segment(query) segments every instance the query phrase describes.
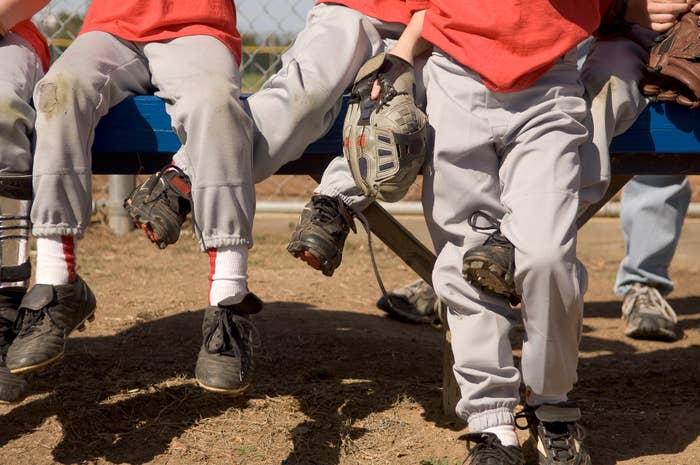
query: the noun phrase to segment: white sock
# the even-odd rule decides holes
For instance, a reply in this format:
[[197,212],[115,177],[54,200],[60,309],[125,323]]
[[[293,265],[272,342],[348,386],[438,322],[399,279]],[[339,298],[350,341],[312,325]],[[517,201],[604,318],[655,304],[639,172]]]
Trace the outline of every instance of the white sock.
[[216,305],[223,299],[248,292],[247,283],[247,271],[248,247],[242,246],[233,246],[221,247],[217,249],[209,249],[210,270],[209,279],[210,283],[209,296],[209,305]]
[[76,269],[76,255],[75,251],[76,247],[74,236],[63,235],[65,236],[37,237],[36,280],[36,284],[63,285],[71,283],[77,278]]
[[500,425],[488,428],[487,428],[482,432],[491,433],[496,435],[504,446],[511,446],[520,447],[520,445],[513,425]]

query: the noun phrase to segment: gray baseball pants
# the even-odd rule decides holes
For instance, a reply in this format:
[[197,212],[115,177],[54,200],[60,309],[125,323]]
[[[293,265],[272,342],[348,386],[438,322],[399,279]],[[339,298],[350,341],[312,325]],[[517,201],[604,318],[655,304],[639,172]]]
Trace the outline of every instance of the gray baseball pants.
[[16,33],[10,33],[0,40],[0,77],[0,141],[0,172],[19,173],[31,173],[32,167],[32,153],[35,113],[30,103],[35,84],[44,74],[40,59],[35,52],[29,42]]
[[462,273],[462,257],[468,249],[484,242],[486,233],[473,230],[468,221],[474,211],[483,211],[500,220],[502,233],[515,245],[516,287],[522,298],[522,312],[527,338],[523,345],[521,366],[523,382],[538,395],[556,397],[569,393],[577,378],[577,365],[586,271],[576,257],[576,217],[579,206],[580,170],[579,149],[589,134],[583,123],[587,109],[573,51],[557,62],[550,71],[526,90],[512,93],[495,93],[488,90],[477,75],[439,51],[435,51],[427,63],[427,112],[435,134],[434,154],[424,170],[424,213],[438,256],[432,277],[436,292],[449,306],[448,317],[455,359],[454,372],[463,396],[457,406],[457,414],[468,421],[470,430],[475,431],[502,424],[513,424],[513,408],[518,404],[521,375],[514,362],[508,335],[511,324],[506,316],[513,311],[503,299],[482,294],[465,282]]
[[[0,40],[0,117],[0,176],[7,174],[30,174],[32,169],[32,154],[34,135],[35,112],[30,103],[35,85],[44,74],[40,59],[28,41],[16,33],[9,33]],[[2,266],[12,266],[22,264],[28,260],[28,242],[24,235],[24,228],[29,224],[28,219],[30,200],[18,200],[6,197],[0,191],[0,213],[5,217],[0,222],[5,230],[4,237],[12,236],[18,239],[3,239],[0,244],[0,259]],[[26,286],[27,282],[1,282],[0,287]]]
[[89,222],[91,209],[91,148],[97,123],[112,107],[130,95],[154,93],[164,100],[174,128],[184,147],[183,155],[191,167],[192,194],[197,231],[206,249],[234,245],[252,246],[251,230],[255,207],[255,196],[252,178],[252,121],[240,105],[240,76],[235,58],[223,43],[209,36],[184,37],[165,42],[132,43],[101,32],[90,32],[79,37],[54,64],[37,86],[34,96],[37,112],[36,128],[37,136],[34,169],[35,201],[32,209],[33,233],[37,236],[71,235],[81,237]]
[[[388,47],[399,37],[405,26],[397,23],[385,23],[342,5],[320,4],[310,9],[304,29],[299,33],[291,47],[282,56],[282,69],[264,83],[261,89],[246,100],[246,107],[254,121],[253,171],[255,183],[266,180],[285,164],[301,157],[307,146],[328,132],[340,112],[342,95],[352,84],[360,67],[370,58]],[[324,195],[339,196],[348,204],[369,203],[356,186],[344,157],[340,154],[325,171],[320,190]],[[181,149],[174,157],[175,163],[189,174],[191,170]]]

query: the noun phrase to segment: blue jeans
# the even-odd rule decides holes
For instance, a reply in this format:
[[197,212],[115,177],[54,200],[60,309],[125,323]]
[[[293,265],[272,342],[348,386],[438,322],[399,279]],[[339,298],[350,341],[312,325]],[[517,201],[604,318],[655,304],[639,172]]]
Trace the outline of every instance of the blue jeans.
[[621,220],[625,243],[625,257],[621,263],[614,288],[617,295],[622,296],[634,282],[646,283],[658,288],[663,295],[673,291],[674,285],[668,274],[668,269],[676,249],[683,223],[691,197],[691,190],[687,177],[682,175],[640,175],[633,178],[625,187],[622,194],[622,203]]

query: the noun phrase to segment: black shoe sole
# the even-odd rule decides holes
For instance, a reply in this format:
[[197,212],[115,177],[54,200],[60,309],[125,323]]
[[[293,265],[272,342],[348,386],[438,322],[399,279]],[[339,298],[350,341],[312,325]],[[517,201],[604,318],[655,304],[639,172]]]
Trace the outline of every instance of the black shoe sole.
[[197,380],[198,385],[203,389],[209,392],[226,395],[233,396],[239,396],[245,393],[248,389],[250,385],[248,384],[241,387],[233,388],[222,388],[210,386],[207,385],[198,379]]
[[305,262],[313,268],[321,271],[326,276],[332,276],[339,263],[335,265],[328,259],[322,259],[323,255],[322,251],[318,249],[315,244],[309,242],[296,240],[298,241],[291,241],[288,246],[287,249],[289,253]]
[[500,297],[505,297],[513,305],[520,303],[520,299],[516,294],[512,284],[506,278],[508,272],[498,265],[480,257],[465,257],[463,264],[463,275],[466,281],[473,286],[489,294]]

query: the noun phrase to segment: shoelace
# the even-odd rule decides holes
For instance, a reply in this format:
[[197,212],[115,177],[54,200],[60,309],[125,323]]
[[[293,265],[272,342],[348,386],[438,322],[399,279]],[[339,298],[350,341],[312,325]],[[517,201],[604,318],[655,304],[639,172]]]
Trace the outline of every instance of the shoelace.
[[[570,431],[568,423],[544,423],[545,437],[542,439],[546,447],[552,451],[554,457],[560,462],[565,463],[575,457],[575,452],[572,442],[575,440],[580,440],[582,436],[582,431],[574,434]],[[577,429],[581,429],[577,424]]]
[[[496,435],[483,433],[469,433],[459,438],[466,439],[467,445],[468,457],[463,461],[463,465],[469,463],[484,463],[487,459],[492,458],[500,462],[510,465],[517,465],[522,463],[519,456],[517,448],[509,448],[501,444]],[[472,441],[475,445],[471,446]]]
[[44,319],[46,316],[52,321],[54,325],[59,326],[51,317],[49,313],[43,309],[39,310],[20,309],[20,315],[16,323],[21,328],[19,331],[18,336],[25,336],[30,334],[36,330]]
[[658,314],[675,323],[678,321],[676,313],[657,289],[649,286],[639,285],[633,285],[628,292],[623,302],[622,309],[622,313],[623,317],[629,317],[635,307]]
[[[492,245],[509,246],[510,243],[506,237],[501,233],[499,220],[487,213],[480,210],[477,210],[471,214],[467,222],[474,231],[483,232],[493,231],[492,232],[484,243],[486,245]],[[480,218],[484,219],[488,224],[488,226],[480,226],[478,223]]]
[[[257,328],[246,318],[236,318],[224,309],[217,309],[217,322],[208,334],[204,337],[204,347],[207,352],[211,354],[219,354],[231,356],[250,362],[253,358],[254,346],[257,347],[255,342],[258,335]],[[242,362],[241,367],[241,379],[246,368]],[[247,339],[247,345],[243,340]],[[215,339],[218,334],[219,337]]]
[[[545,447],[552,451],[553,455],[558,461],[565,462],[576,456],[573,449],[572,441],[583,441],[586,434],[584,428],[577,423],[574,423],[574,431],[572,432],[569,427],[570,423],[558,422],[552,422],[546,423],[542,422],[543,428],[545,432],[545,437],[541,439]],[[523,430],[531,427],[535,428],[540,422],[535,415],[534,409],[530,407],[526,407],[515,415],[516,428]],[[524,424],[517,421],[522,419],[526,420]]]
[[323,196],[318,196],[314,201],[311,217],[311,221],[318,224],[322,224],[331,222],[339,215],[343,218],[348,228],[356,232],[354,224],[352,220],[353,215],[342,202],[335,198]]

